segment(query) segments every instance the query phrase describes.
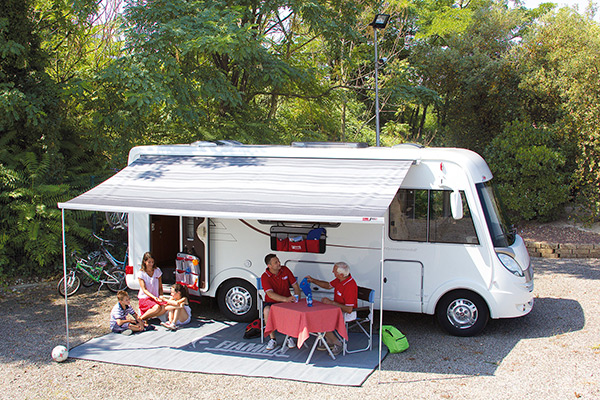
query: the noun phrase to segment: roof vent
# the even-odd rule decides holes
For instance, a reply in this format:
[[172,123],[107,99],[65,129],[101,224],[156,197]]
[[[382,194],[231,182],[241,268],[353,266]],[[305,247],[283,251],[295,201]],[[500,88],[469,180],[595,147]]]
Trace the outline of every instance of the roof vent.
[[415,148],[425,148],[425,146],[417,143],[402,143],[400,144],[394,145],[393,148],[414,147]]
[[212,142],[216,143],[219,146],[240,146],[244,144],[240,142],[235,140],[216,140]]
[[369,147],[367,143],[359,142],[360,143],[337,142],[294,142],[290,145],[293,147],[313,147],[311,148],[317,147],[340,148],[365,148]]
[[190,144],[191,146],[204,147],[215,147],[216,145],[216,144],[211,142],[205,141],[196,141]]

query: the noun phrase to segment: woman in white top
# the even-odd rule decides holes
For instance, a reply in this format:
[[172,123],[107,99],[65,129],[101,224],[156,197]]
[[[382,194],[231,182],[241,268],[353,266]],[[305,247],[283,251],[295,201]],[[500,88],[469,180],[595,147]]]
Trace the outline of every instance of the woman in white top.
[[139,278],[140,288],[138,295],[139,305],[142,320],[146,321],[164,314],[166,312],[165,305],[166,304],[162,298],[163,293],[162,280],[162,271],[154,263],[154,258],[150,252],[146,252],[143,257],[141,267],[141,271],[138,277]]

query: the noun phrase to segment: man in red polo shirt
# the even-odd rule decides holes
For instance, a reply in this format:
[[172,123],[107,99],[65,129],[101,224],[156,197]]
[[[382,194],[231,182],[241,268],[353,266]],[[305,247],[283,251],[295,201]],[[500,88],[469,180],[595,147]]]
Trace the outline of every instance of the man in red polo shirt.
[[[292,286],[296,295],[300,296],[301,291],[298,282],[290,270],[286,266],[282,266],[278,257],[274,254],[268,254],[265,258],[265,262],[267,266],[266,270],[261,277],[261,284],[265,294],[264,320],[267,321],[271,305],[278,302],[296,302],[296,297],[290,294],[290,286]],[[266,348],[268,350],[274,349],[277,345],[275,332],[271,332],[269,341]],[[289,348],[296,347],[293,338],[289,337],[286,344]]]
[[[343,262],[338,262],[333,267],[332,272],[336,278],[330,282],[320,280],[307,276],[308,283],[313,283],[325,289],[334,289],[334,299],[324,298],[321,301],[325,304],[329,304],[334,305],[340,308],[344,314],[345,320],[350,321],[356,318],[356,313],[353,309],[357,307],[358,286],[350,274],[349,266]],[[342,350],[342,344],[333,332],[327,332],[325,336],[326,340],[334,355],[339,354]],[[326,350],[325,347],[320,345],[317,350]]]

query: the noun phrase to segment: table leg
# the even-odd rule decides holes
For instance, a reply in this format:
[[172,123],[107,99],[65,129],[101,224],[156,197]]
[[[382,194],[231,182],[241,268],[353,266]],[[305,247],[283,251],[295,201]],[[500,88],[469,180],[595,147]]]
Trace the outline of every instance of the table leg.
[[286,353],[288,348],[287,345],[287,341],[289,337],[287,334],[283,342],[282,347],[279,353],[280,354],[282,355]]
[[308,357],[305,363],[307,365],[310,361],[317,346],[319,342],[322,342],[332,359],[334,360],[336,359],[328,345],[325,339],[325,333],[327,332],[320,332],[316,334],[317,338],[314,343],[312,347]]

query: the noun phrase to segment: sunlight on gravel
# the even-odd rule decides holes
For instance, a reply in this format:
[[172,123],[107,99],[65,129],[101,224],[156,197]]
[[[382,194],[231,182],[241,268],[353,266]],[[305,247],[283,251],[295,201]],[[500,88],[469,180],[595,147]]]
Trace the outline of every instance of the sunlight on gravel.
[[[344,387],[260,378],[176,372],[69,359],[60,365],[51,360],[50,353],[54,345],[65,344],[64,299],[59,296],[54,282],[4,290],[0,302],[8,315],[0,327],[0,384],[4,390],[0,398],[39,399],[63,399],[129,398],[137,394],[146,399],[182,398],[223,399],[263,398],[268,399],[369,399],[373,398],[428,399],[600,399],[600,324],[598,286],[600,279],[600,260],[536,259],[531,260],[536,272],[534,295],[536,303],[531,314],[521,318],[490,321],[483,334],[470,338],[451,337],[442,332],[430,315],[384,312],[384,323],[396,326],[407,336],[411,347],[404,353],[390,355],[383,361],[382,372],[375,371],[361,387]],[[108,316],[115,299],[113,294],[104,289],[98,293],[90,287],[69,298],[70,342],[74,345],[108,332]],[[209,318],[223,318],[210,300],[194,308],[194,315]]]

